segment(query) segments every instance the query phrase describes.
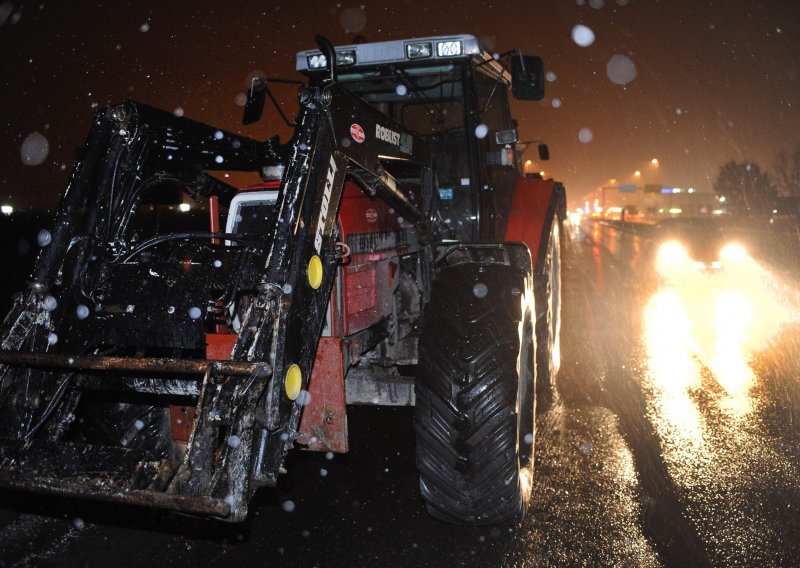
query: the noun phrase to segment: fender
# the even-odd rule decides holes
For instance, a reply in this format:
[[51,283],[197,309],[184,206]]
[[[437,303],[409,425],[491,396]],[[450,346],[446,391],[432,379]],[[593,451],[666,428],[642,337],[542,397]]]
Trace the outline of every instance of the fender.
[[540,274],[543,268],[549,232],[555,219],[563,220],[566,215],[566,193],[562,184],[551,179],[545,180],[533,178],[517,178],[512,201],[508,216],[508,220],[505,237],[505,241],[520,241],[526,244],[531,252],[535,274]]

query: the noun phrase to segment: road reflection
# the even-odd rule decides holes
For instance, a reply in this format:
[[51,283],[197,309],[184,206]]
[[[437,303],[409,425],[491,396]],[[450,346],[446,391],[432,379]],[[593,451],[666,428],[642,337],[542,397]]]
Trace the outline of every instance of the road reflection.
[[[657,238],[642,233],[638,256],[633,233],[623,236],[618,228],[602,226],[597,236],[594,227],[586,225],[584,274],[591,283],[586,310],[593,319],[586,323],[600,330],[598,352],[608,357],[605,381],[613,406],[630,441],[644,497],[645,525],[657,541],[686,555],[672,565],[691,565],[696,557],[698,565],[796,565],[799,554],[796,505],[800,496],[800,435],[797,428],[800,419],[800,323],[797,278],[791,267],[775,263],[773,271],[746,257],[718,263],[721,268],[684,261],[668,267],[657,266]],[[764,245],[741,239],[762,255]],[[613,237],[618,239],[614,254],[606,244]],[[603,273],[606,286],[600,287],[594,273]]]
[[[751,259],[734,271],[706,272],[694,271],[678,274],[663,282],[647,303],[644,312],[645,341],[651,377],[657,389],[671,398],[670,405],[683,404],[690,406],[688,397],[692,389],[698,387],[705,367],[722,390],[720,403],[734,416],[743,416],[753,410],[749,392],[757,379],[749,362],[756,351],[765,347],[784,325],[797,318],[787,307],[793,303],[774,276]],[[686,427],[694,423],[685,408],[675,418]]]
[[700,373],[697,362],[694,358],[691,337],[692,326],[677,290],[662,290],[653,295],[645,309],[644,326],[645,341],[654,397],[657,401],[658,413],[662,415],[661,425],[665,427],[682,442],[692,442],[701,439],[701,416],[689,395],[692,389],[698,386]]
[[701,386],[702,378],[709,376],[710,382],[705,389],[714,393],[721,410],[733,418],[747,416],[753,409],[751,390],[758,380],[750,362],[757,351],[766,347],[786,324],[798,321],[797,310],[789,307],[797,305],[795,293],[782,285],[775,276],[752,259],[748,259],[734,270],[710,272],[690,270],[664,278],[646,304],[644,311],[644,338],[652,387],[659,399],[661,418],[669,423],[671,430],[681,430],[684,438],[699,436],[701,415],[691,397]]

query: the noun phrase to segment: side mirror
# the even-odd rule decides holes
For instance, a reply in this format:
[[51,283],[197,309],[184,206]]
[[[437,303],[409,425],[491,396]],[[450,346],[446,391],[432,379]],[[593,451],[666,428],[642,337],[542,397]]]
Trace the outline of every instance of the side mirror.
[[246,125],[256,122],[261,119],[264,110],[267,84],[266,86],[266,80],[260,77],[253,77],[250,88],[248,92],[247,99],[244,111],[243,124]]
[[515,98],[521,100],[541,100],[544,96],[544,72],[542,59],[537,56],[532,56],[520,55],[512,58],[511,64],[512,70],[512,93]]
[[538,148],[538,152],[540,160],[545,161],[545,160],[549,160],[549,149],[547,144],[539,144]]

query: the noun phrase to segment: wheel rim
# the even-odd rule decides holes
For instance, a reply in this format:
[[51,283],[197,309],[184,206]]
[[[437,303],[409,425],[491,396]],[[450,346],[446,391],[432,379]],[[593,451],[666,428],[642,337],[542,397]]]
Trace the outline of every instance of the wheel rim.
[[561,308],[560,245],[559,224],[556,220],[551,233],[551,252],[549,260],[548,291],[548,317],[550,358],[551,376],[556,375],[560,367],[560,316]]
[[517,401],[517,431],[518,435],[517,448],[520,470],[526,468],[531,464],[535,439],[535,431],[534,422],[535,416],[533,380],[534,359],[532,346],[533,342],[533,327],[529,322],[525,327],[521,339],[521,346],[519,370]]

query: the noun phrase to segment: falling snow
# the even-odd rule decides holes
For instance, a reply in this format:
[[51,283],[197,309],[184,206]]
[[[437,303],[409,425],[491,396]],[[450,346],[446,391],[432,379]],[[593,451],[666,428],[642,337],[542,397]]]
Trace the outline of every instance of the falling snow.
[[572,40],[578,45],[582,47],[589,47],[595,40],[595,34],[589,27],[579,24],[572,28]]
[[51,312],[55,310],[58,305],[58,301],[53,295],[48,295],[44,297],[42,304],[43,307],[46,311]]
[[49,153],[50,148],[49,143],[46,137],[37,131],[27,135],[23,141],[20,150],[21,162],[27,166],[37,166],[42,164],[46,159]]
[[345,33],[356,33],[362,31],[366,24],[366,14],[363,8],[360,7],[356,8],[355,7],[346,9],[340,14],[339,21]]
[[37,235],[37,242],[40,247],[45,247],[49,245],[52,241],[52,236],[50,232],[45,229],[41,229]]
[[616,84],[623,85],[629,83],[635,79],[637,74],[636,66],[630,58],[624,55],[616,54],[611,57],[607,64],[606,69],[607,75],[612,82]]
[[0,27],[8,20],[11,15],[13,11],[14,5],[10,2],[5,2],[0,5]]

